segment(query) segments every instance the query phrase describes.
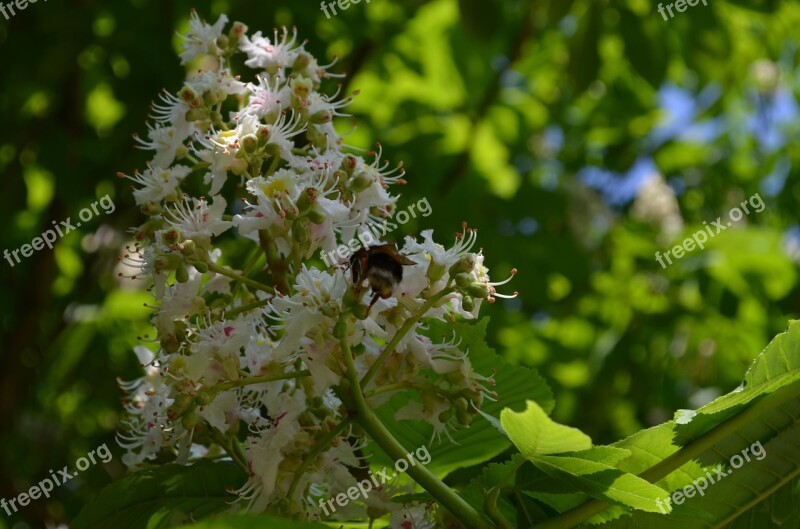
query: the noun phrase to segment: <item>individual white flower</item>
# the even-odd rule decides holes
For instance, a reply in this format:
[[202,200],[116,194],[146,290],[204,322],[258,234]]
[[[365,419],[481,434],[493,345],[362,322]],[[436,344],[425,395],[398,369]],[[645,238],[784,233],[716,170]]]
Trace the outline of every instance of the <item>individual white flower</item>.
[[216,40],[222,35],[222,31],[225,25],[228,21],[228,17],[222,14],[212,26],[201,20],[196,11],[192,10],[190,21],[190,29],[187,34],[181,36],[184,40],[182,47],[184,51],[180,53],[181,64],[185,64],[197,57],[203,54],[215,54],[217,50]]
[[232,222],[222,219],[228,203],[222,196],[215,196],[210,207],[205,199],[197,199],[184,196],[183,200],[166,209],[165,220],[171,225],[179,230],[185,239],[191,239],[203,247],[207,246],[211,238],[221,234],[232,226]]
[[185,84],[190,88],[199,96],[207,93],[227,95],[241,95],[247,93],[248,89],[248,84],[240,81],[239,79],[232,76],[230,70],[226,69],[222,69],[217,71],[200,71],[188,79]]
[[175,165],[166,169],[156,166],[150,166],[140,174],[137,170],[132,176],[119,173],[118,176],[127,178],[142,187],[133,190],[134,199],[137,205],[141,205],[151,202],[158,202],[175,193],[183,179],[191,172],[191,168],[181,165]]
[[247,83],[247,89],[250,93],[246,106],[239,112],[234,115],[234,119],[240,119],[247,115],[253,115],[261,119],[265,118],[269,121],[274,121],[284,110],[288,109],[291,99],[291,91],[288,85],[282,77],[276,77],[271,80],[269,76],[259,75],[257,78],[258,84]]
[[139,144],[139,148],[156,151],[150,163],[157,167],[169,167],[173,162],[179,149],[183,147],[183,143],[190,133],[192,127],[186,127],[186,131],[182,132],[172,126],[162,126],[152,127],[148,125],[148,140],[143,140],[140,136],[134,135],[135,141]]
[[243,175],[247,169],[247,162],[237,156],[240,148],[241,132],[245,131],[255,133],[259,125],[255,121],[246,119],[239,123],[236,130],[212,131],[202,137],[197,136],[197,145],[193,145],[193,150],[200,159],[209,164],[208,172],[204,178],[204,182],[211,185],[209,193],[216,196],[222,189],[227,179],[229,171],[236,175]]
[[276,75],[283,69],[293,64],[302,46],[295,47],[296,37],[296,30],[293,29],[290,40],[287,27],[283,27],[281,36],[275,28],[273,41],[262,35],[261,31],[254,33],[252,37],[242,36],[240,43],[240,49],[247,54],[248,58],[244,63],[251,68],[262,68],[272,75]]

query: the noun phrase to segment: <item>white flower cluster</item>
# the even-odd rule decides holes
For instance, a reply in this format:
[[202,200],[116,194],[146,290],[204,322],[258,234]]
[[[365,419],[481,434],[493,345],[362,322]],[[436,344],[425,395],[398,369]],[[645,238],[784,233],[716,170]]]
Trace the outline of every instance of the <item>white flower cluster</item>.
[[[250,478],[238,493],[250,510],[321,517],[316,500],[346,490],[357,482],[350,469],[363,466],[361,430],[351,428],[346,364],[341,351],[352,347],[354,364],[370,406],[377,406],[397,391],[412,390],[422,395],[399,412],[398,419],[420,419],[432,424],[436,434],[468,425],[492,381],[472,371],[466,349],[456,340],[437,344],[420,332],[429,318],[475,317],[482,301],[495,295],[480,253],[471,253],[476,233],[465,228],[450,249],[434,242],[431,231],[422,232],[421,243],[409,237],[400,250],[385,244],[380,254],[364,250],[344,265],[326,268],[311,256],[321,249],[329,252],[372,222],[390,215],[397,199],[387,191],[390,185],[402,182],[402,168],[388,170],[379,153],[366,153],[371,162],[344,144],[331,121],[349,101],[320,93],[320,85],[331,75],[286,28],[268,37],[235,22],[226,34],[227,16],[210,26],[193,13],[181,58],[195,72],[176,95],[164,93],[153,112],[146,139],[136,138],[141,146],[154,152],[146,170],[123,176],[134,182],[133,195],[148,220],[134,231],[136,241],[124,260],[152,283],[157,305],[153,320],[158,336],[156,351],[140,345],[135,349],[147,375],[122,385],[128,393],[126,429],[119,437],[127,465],[136,467],[170,453],[180,462],[222,454],[243,466]],[[356,509],[387,513],[398,509],[387,488],[337,514],[352,517]],[[255,71],[251,81],[232,74],[232,58],[237,52],[246,55],[245,65]]]

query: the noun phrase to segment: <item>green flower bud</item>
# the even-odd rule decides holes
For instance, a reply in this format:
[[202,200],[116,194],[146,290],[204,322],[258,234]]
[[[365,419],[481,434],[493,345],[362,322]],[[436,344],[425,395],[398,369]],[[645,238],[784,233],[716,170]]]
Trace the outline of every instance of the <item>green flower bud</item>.
[[467,254],[461,258],[455,263],[451,267],[449,271],[451,277],[456,275],[460,273],[467,273],[471,272],[474,268],[475,264],[475,258],[473,254]]
[[455,276],[455,281],[457,286],[461,288],[465,288],[472,282],[472,278],[470,274],[466,273],[460,273]]
[[462,298],[462,306],[464,310],[468,312],[472,312],[474,310],[475,306],[474,300],[471,296],[465,295]]
[[195,399],[196,404],[200,406],[206,406],[210,404],[214,399],[214,395],[206,392],[200,392]]
[[333,116],[332,112],[328,110],[322,110],[310,116],[309,121],[314,124],[322,124],[327,123],[331,121]]
[[452,408],[445,410],[438,415],[438,418],[441,423],[445,423],[449,421],[452,417],[454,412],[453,412]]
[[309,210],[316,202],[317,197],[318,193],[317,189],[313,187],[308,187],[302,192],[300,194],[297,201],[297,207],[300,212],[305,212]]
[[374,180],[365,172],[359,172],[359,173],[350,178],[347,184],[348,189],[349,189],[356,193],[360,193],[371,186]]
[[455,407],[457,411],[466,411],[468,408],[469,404],[467,400],[463,397],[458,397],[454,402]]
[[193,263],[193,265],[198,272],[203,273],[207,273],[208,271],[208,266],[206,263],[202,262],[195,262],[197,263]]
[[472,282],[468,288],[468,292],[475,298],[484,299],[488,298],[490,294],[490,288],[488,284],[481,282]]
[[464,427],[470,426],[473,418],[471,414],[468,411],[464,410],[463,411],[459,409],[456,413],[456,416],[458,424]]
[[245,152],[251,154],[255,152],[258,147],[258,137],[253,133],[245,135],[242,139],[242,147]]
[[229,40],[227,36],[225,35],[221,35],[217,38],[216,43],[217,47],[221,49],[225,49],[227,48],[229,44]]
[[180,248],[181,253],[185,256],[193,256],[196,250],[196,245],[194,241],[189,239],[183,242]]
[[181,419],[181,424],[188,430],[193,429],[197,423],[197,418],[196,414],[193,410],[184,414]]
[[185,283],[189,281],[189,275],[188,271],[185,267],[179,266],[176,270],[176,280],[180,283]]

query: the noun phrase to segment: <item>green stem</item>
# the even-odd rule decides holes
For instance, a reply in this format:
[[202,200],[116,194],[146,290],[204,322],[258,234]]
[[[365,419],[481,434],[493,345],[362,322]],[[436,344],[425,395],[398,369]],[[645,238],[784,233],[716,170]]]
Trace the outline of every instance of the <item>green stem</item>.
[[296,488],[299,483],[301,477],[316,460],[323,451],[330,446],[331,442],[350,424],[351,418],[347,417],[329,432],[316,442],[303,462],[296,472],[288,490],[287,497],[291,503]]
[[[782,405],[787,402],[800,396],[800,383],[795,383],[763,398],[755,404],[724,422],[640,474],[639,477],[654,483],[681,467],[687,462],[699,456],[730,435],[741,429],[746,425],[769,411]],[[610,504],[594,499],[535,526],[535,529],[565,529],[573,527],[608,508]]]
[[361,380],[361,386],[366,387],[403,337],[413,328],[424,315],[431,308],[443,298],[454,291],[449,285],[430,298],[414,315],[407,319],[384,349],[379,358],[375,361],[366,374]]
[[274,294],[274,290],[273,288],[239,274],[231,270],[227,269],[212,262],[205,262],[209,270],[225,276],[257,289]]
[[248,466],[244,454],[234,449],[231,443],[226,439],[222,433],[215,429],[212,429],[212,437],[217,444],[222,447],[231,459],[240,466],[242,467],[245,472],[248,472]]
[[224,314],[226,318],[230,318],[244,312],[250,311],[250,310],[267,305],[271,302],[272,298],[261,300],[240,306],[233,309],[225,312]]
[[[355,404],[356,412],[355,420],[368,435],[383,449],[386,454],[396,460],[407,458],[408,452],[397,440],[378,418],[367,403],[362,392],[360,383],[346,335],[340,338],[340,347],[347,371],[347,377],[350,383]],[[466,527],[472,529],[491,529],[491,525],[472,507],[462,498],[440,480],[423,465],[415,465],[409,467],[405,472],[447,509]],[[340,323],[344,323],[348,316],[344,313],[340,318]]]
[[218,384],[207,389],[206,392],[211,395],[234,388],[280,380],[299,378],[311,375],[308,370],[286,373],[282,373],[241,379]]

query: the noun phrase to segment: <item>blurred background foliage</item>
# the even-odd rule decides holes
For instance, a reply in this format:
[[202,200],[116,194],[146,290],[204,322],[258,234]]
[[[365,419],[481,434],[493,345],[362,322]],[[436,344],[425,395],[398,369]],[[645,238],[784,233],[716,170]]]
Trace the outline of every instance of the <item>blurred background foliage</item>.
[[[338,57],[344,92],[361,91],[350,108],[353,117],[338,124],[354,146],[372,149],[379,140],[389,160],[404,160],[407,176],[400,208],[427,196],[434,212],[403,226],[409,235],[432,227],[444,241],[466,221],[476,229],[494,279],[504,278],[514,266],[520,272],[509,287],[521,295],[486,308],[491,344],[511,362],[539,368],[558,397],[554,419],[580,427],[598,443],[610,442],[671,417],[676,408],[694,408],[737,386],[752,358],[800,312],[797,265],[800,260],[798,110],[800,74],[796,34],[800,5],[776,0],[711,0],[665,21],[648,0],[432,0],[365,0],[327,20],[316,1],[54,1],[33,3],[6,22],[0,17],[0,110],[5,128],[0,129],[2,248],[14,249],[108,193],[117,210],[100,216],[14,267],[2,261],[2,367],[0,376],[0,497],[11,498],[105,442],[116,455],[111,463],[90,468],[46,500],[36,500],[14,517],[0,516],[0,528],[52,527],[68,522],[103,485],[123,474],[114,438],[121,412],[117,379],[136,378],[139,368],[131,347],[149,332],[149,293],[117,276],[128,228],[141,222],[127,185],[113,175],[144,166],[145,154],[135,149],[130,133],[144,130],[150,103],[162,88],[175,92],[185,75],[176,54],[192,6],[210,22],[222,12],[256,30],[294,25],[320,60]],[[758,192],[767,206],[664,270],[653,258]]]

